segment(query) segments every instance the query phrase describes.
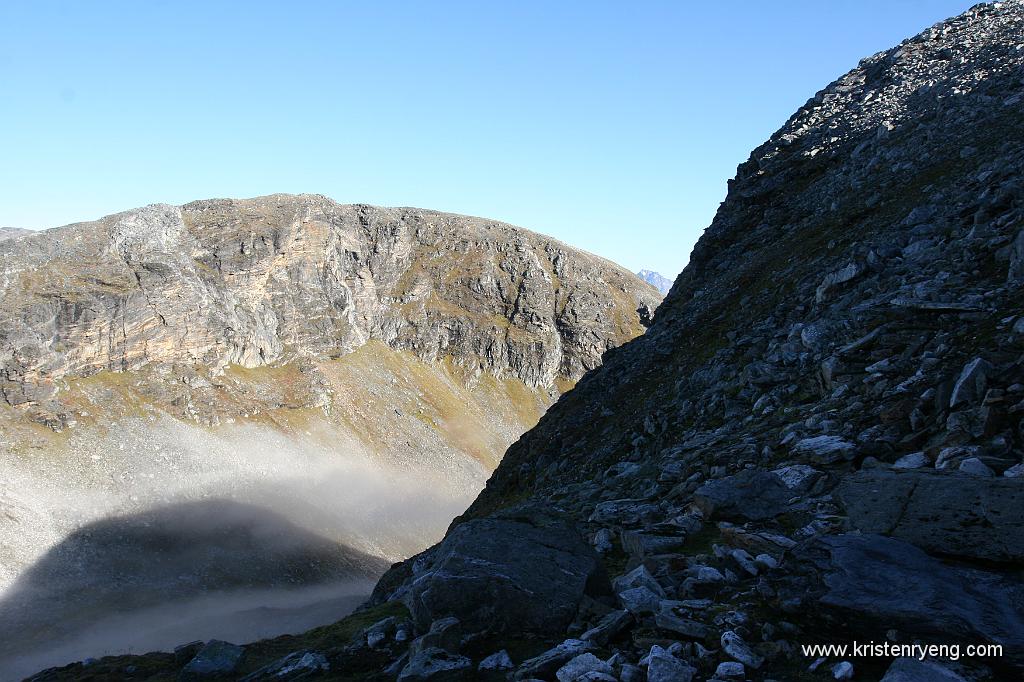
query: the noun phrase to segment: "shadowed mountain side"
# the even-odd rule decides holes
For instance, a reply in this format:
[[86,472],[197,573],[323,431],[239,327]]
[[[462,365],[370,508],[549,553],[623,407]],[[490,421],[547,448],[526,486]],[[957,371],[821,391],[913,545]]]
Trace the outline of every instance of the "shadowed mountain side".
[[[237,619],[225,618],[224,613],[245,614],[250,638],[316,625],[307,618],[296,620],[286,612],[297,603],[334,605],[332,612],[321,614],[325,623],[353,609],[372,580],[387,568],[388,562],[330,541],[295,525],[273,511],[224,499],[173,505],[138,514],[107,519],[83,527],[48,552],[10,588],[0,605],[0,677],[8,679],[17,658],[47,656],[31,647],[44,641],[50,651],[56,643],[85,638],[93,647],[105,645],[89,637],[91,629],[116,630],[116,619],[124,620],[124,631],[104,643],[124,651],[134,646],[169,647],[178,641],[175,621],[199,621],[210,627],[209,616],[215,613],[227,629],[221,636],[246,637]],[[288,590],[288,598],[277,605],[266,591]],[[203,600],[216,599],[216,609],[203,608]],[[297,587],[311,587],[305,597],[296,594]],[[47,659],[43,665],[68,661]],[[166,631],[166,641],[161,644],[160,630]],[[153,609],[173,602],[174,608]],[[152,618],[138,617],[148,609]]]

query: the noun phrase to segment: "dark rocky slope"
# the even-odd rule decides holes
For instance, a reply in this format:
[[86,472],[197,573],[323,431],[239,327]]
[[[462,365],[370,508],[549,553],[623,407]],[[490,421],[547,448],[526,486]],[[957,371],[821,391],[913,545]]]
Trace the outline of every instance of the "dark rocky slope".
[[[913,680],[1018,679],[1024,659],[1024,583],[1021,579],[1024,478],[1024,317],[1020,297],[1024,276],[1024,4],[1007,2],[979,6],[867,60],[816,95],[740,167],[725,202],[644,336],[612,352],[510,449],[484,491],[438,546],[391,569],[362,613],[331,631],[249,647],[240,670],[250,671],[276,657],[308,655],[307,673],[337,679],[777,680],[856,679]],[[925,662],[888,657],[815,660],[801,654],[800,644],[856,641],[883,643],[1000,643],[1003,655]],[[79,667],[45,674],[41,680],[81,675]],[[281,662],[249,679],[278,679]],[[172,663],[141,659],[171,675]],[[110,660],[107,671],[129,662]]]

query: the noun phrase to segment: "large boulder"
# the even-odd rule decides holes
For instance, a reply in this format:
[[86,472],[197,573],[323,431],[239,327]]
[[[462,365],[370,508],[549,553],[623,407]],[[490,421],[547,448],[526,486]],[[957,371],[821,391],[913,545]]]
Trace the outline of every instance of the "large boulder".
[[1018,563],[1024,560],[1024,480],[1011,478],[989,479],[969,475],[923,470],[900,470],[868,469],[845,477],[838,488],[838,496],[845,508],[852,527],[863,532],[890,535],[937,554],[989,561]]
[[409,578],[394,596],[406,602],[419,631],[425,631],[433,621],[448,617],[458,618],[465,633],[524,634],[553,637],[561,636],[574,617],[584,595],[611,596],[610,584],[595,551],[563,516],[544,510],[532,508],[506,511],[490,517],[468,521],[455,526],[441,543],[417,558],[408,570]]
[[746,469],[734,475],[707,482],[694,493],[694,501],[706,515],[731,520],[754,521],[768,519],[778,515],[784,510],[793,493],[776,473],[750,469]]
[[244,648],[231,643],[219,640],[210,640],[180,672],[178,678],[179,682],[188,682],[231,675],[236,671],[240,664],[245,652]]
[[981,642],[1002,644],[1010,660],[1024,660],[1024,582],[1000,574],[945,564],[906,542],[877,535],[844,534],[821,538],[804,547],[796,556],[798,562],[809,562],[821,578],[820,591],[811,590],[817,601],[812,617],[839,618],[847,627],[860,628],[866,636],[895,627],[906,636],[919,637],[940,642]]

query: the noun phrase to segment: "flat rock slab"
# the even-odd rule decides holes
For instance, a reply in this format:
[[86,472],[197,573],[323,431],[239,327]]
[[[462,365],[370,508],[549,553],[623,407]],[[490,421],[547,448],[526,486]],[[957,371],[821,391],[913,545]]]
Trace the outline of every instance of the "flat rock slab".
[[877,535],[846,534],[821,538],[813,545],[825,548],[827,557],[816,559],[826,590],[820,597],[820,605],[854,615],[848,621],[868,631],[883,632],[895,626],[907,637],[929,637],[936,641],[989,642],[1003,644],[1007,658],[1024,661],[1024,584],[995,573],[946,565],[906,542]]
[[419,629],[425,629],[432,621],[451,616],[457,617],[466,633],[506,633],[562,636],[575,615],[584,594],[611,594],[610,584],[595,551],[565,518],[545,511],[531,510],[510,510],[488,518],[471,520],[455,527],[442,542],[417,559],[407,591],[402,596]]
[[887,535],[907,541],[932,553],[978,560],[1019,563],[1024,561],[1024,480],[983,478],[959,473],[918,470],[869,469],[847,476],[840,484],[838,494],[853,528],[863,532]]

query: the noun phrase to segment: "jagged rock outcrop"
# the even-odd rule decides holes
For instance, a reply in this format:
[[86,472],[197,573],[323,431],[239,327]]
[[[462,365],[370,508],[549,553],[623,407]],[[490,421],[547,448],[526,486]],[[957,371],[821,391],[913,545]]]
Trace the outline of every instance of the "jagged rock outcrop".
[[[1005,502],[1024,496],[1024,321],[1020,304],[1024,256],[1024,2],[982,4],[870,58],[817,94],[739,168],[725,201],[644,336],[607,354],[603,366],[589,373],[510,449],[478,499],[423,562],[462,541],[463,529],[526,504],[550,505],[589,537],[611,575],[615,598],[581,600],[574,620],[560,636],[490,638],[468,627],[450,655],[480,661],[510,658],[510,679],[571,679],[581,670],[599,680],[712,679],[1017,679],[1024,664],[1022,583],[1014,538],[1017,510]],[[908,661],[909,649],[888,657],[815,660],[802,654],[800,644],[865,641],[890,644],[961,645],[959,660]],[[392,680],[408,647],[396,636],[372,650],[358,639],[328,652],[348,670]],[[415,582],[415,557],[384,576],[365,616],[396,608]],[[948,506],[910,494],[907,510],[872,505],[883,488],[898,489],[907,481],[951,499],[959,484],[968,495]],[[966,658],[966,645],[1001,644],[1002,654]],[[430,634],[403,613],[414,637]],[[964,528],[969,511],[987,530]],[[967,511],[966,498],[983,499],[988,506]],[[479,574],[475,565],[446,579]]]

